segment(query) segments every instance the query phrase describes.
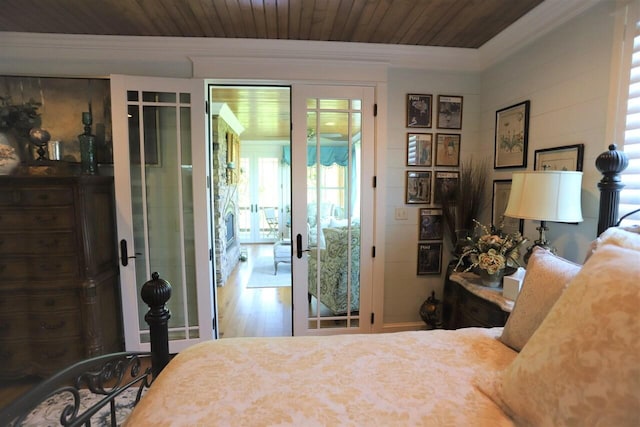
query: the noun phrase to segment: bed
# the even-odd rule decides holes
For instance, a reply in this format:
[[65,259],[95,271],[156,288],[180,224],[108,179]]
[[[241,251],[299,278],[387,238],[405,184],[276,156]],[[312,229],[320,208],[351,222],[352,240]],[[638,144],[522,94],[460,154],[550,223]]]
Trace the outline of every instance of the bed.
[[[110,369],[94,368],[100,383],[116,380],[117,386],[104,388],[104,399],[88,411],[107,405],[116,413],[113,402],[132,385],[145,393],[123,423],[128,426],[151,425],[252,425],[472,425],[477,426],[536,425],[597,425],[640,426],[640,234],[615,226],[617,198],[611,197],[612,202],[601,204],[599,227],[603,228],[584,265],[577,265],[539,248],[530,258],[521,292],[505,327],[403,332],[385,334],[271,338],[235,338],[202,343],[184,350],[169,362],[163,297],[169,297],[161,291],[143,300],[150,302],[153,369],[140,371],[137,355],[119,355],[125,362],[110,361]],[[52,391],[53,383],[32,392],[0,413],[0,425],[18,422]],[[82,412],[73,404],[66,419],[82,424]]]

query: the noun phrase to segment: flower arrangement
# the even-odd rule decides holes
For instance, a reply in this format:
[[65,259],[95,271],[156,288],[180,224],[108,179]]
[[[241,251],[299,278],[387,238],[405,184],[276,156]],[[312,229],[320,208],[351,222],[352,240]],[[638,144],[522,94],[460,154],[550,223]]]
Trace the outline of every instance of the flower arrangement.
[[489,274],[494,274],[503,270],[508,267],[512,267],[516,268],[520,265],[519,261],[520,255],[520,248],[527,240],[519,232],[506,234],[493,228],[490,229],[474,219],[475,226],[474,237],[468,237],[461,256],[456,266],[456,270],[462,266],[466,266],[465,272],[478,268],[484,270]]
[[18,160],[17,154],[14,148],[4,144],[0,144],[0,166],[4,166],[8,164],[12,161],[14,162]]

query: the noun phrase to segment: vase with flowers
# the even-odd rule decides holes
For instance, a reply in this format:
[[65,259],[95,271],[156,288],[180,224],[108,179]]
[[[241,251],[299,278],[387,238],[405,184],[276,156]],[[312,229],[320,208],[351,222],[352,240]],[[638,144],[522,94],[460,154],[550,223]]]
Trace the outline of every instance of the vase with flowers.
[[4,97],[0,96],[0,174],[9,174],[20,162],[25,160],[27,156],[29,141],[29,131],[38,125],[40,120],[40,115],[38,112],[41,103],[31,100],[18,104],[12,102],[10,96]]
[[456,272],[462,267],[464,271],[473,271],[480,275],[482,282],[485,286],[496,287],[500,286],[505,273],[510,270],[515,271],[519,265],[520,249],[527,240],[519,232],[513,233],[503,233],[500,229],[490,228],[474,220],[475,227],[473,236],[467,238],[460,257],[456,266]]

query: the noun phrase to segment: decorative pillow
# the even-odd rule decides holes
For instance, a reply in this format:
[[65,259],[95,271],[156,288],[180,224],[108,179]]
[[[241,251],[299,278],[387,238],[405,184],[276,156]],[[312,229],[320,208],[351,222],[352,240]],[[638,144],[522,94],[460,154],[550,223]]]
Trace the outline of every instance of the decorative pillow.
[[607,243],[598,249],[571,283],[527,344],[502,375],[500,387],[496,389],[496,401],[503,403],[503,408],[521,423],[538,426],[587,425],[614,426],[640,426],[640,288],[640,252]]
[[640,250],[640,226],[619,227],[611,227],[602,232],[598,238],[592,241],[586,255],[585,262],[589,259],[592,254],[596,251],[599,246],[605,243],[609,243],[635,250]]
[[564,290],[567,285],[582,267],[537,246],[530,257],[521,290],[516,300],[514,307],[507,321],[500,339],[505,344],[519,352],[541,323]]

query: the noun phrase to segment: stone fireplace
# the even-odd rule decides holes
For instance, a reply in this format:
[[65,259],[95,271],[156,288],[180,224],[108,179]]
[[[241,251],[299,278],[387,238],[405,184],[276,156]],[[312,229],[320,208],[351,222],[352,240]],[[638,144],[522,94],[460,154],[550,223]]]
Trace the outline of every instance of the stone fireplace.
[[214,198],[213,203],[215,238],[216,284],[222,287],[240,260],[240,252],[238,220],[238,191],[237,173],[234,167],[239,164],[239,134],[244,130],[227,105],[212,103],[212,139],[213,143],[212,166],[212,181]]

